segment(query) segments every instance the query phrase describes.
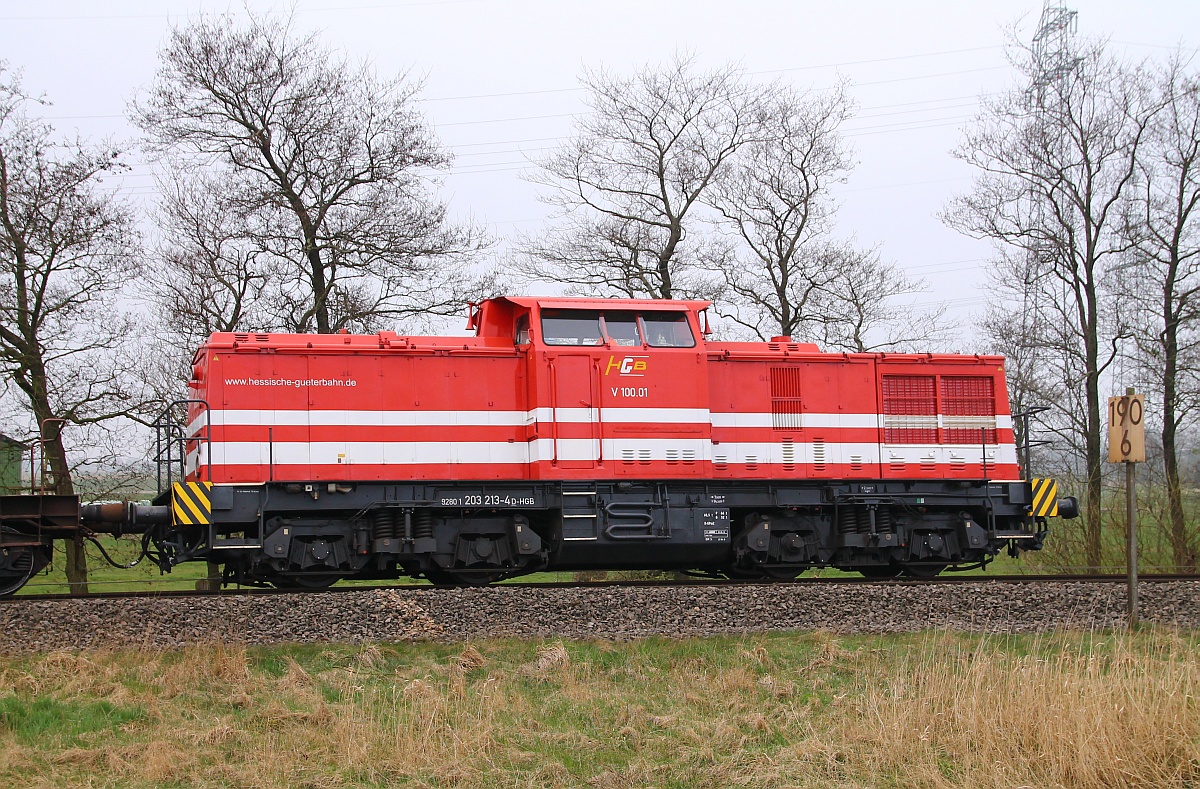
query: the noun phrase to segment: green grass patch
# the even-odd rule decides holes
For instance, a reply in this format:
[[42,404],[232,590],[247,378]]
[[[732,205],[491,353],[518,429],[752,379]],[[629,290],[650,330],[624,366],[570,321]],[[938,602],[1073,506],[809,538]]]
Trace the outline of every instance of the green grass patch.
[[42,697],[28,698],[0,697],[0,730],[12,736],[18,742],[26,745],[50,742],[75,745],[81,735],[102,732],[114,732],[125,724],[144,719],[145,713],[139,708],[114,705],[106,701],[81,702]]

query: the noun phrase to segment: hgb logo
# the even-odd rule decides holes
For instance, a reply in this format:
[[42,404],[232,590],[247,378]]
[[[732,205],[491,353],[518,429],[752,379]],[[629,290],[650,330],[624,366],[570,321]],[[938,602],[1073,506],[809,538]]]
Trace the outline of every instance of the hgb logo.
[[643,377],[648,367],[647,356],[626,356],[619,359],[615,356],[610,356],[605,371],[605,376],[610,375],[615,369],[620,376],[631,377]]

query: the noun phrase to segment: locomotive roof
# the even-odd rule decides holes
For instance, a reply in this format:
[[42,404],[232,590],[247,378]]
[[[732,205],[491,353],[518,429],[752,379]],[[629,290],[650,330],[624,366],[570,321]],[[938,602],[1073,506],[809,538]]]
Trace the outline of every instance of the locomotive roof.
[[488,301],[507,302],[522,307],[592,309],[598,310],[613,309],[661,310],[665,311],[698,311],[710,307],[712,302],[705,300],[678,300],[574,297],[548,296],[529,296],[515,297],[508,296],[491,299]]
[[[512,333],[514,311],[556,309],[664,311],[696,314],[712,305],[709,300],[673,300],[544,296],[503,296],[485,300],[472,315],[467,328],[477,330],[477,335],[405,335],[390,330],[368,335],[338,334],[247,333],[215,332],[198,351],[198,358],[206,349],[274,350],[345,353],[385,350],[490,354],[515,351]],[[766,342],[714,341],[702,337],[697,339],[700,348],[713,357],[776,359],[799,355],[833,359],[845,357],[956,363],[986,360],[1003,364],[1003,357],[983,354],[901,353],[866,353],[822,352],[816,344],[779,337]],[[481,316],[488,307],[489,316],[486,320]]]

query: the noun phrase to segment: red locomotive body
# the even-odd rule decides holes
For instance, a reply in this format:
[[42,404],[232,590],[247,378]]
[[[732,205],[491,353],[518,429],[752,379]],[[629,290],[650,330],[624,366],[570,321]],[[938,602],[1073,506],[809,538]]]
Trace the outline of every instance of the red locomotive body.
[[197,355],[190,393],[196,402],[188,435],[209,439],[194,444],[189,478],[224,483],[279,481],[687,479],[757,480],[942,479],[1019,480],[1002,360],[996,356],[828,354],[807,343],[707,343],[701,330],[705,302],[508,298],[488,301],[472,316],[475,337],[401,337],[385,331],[373,336],[215,334]]
[[835,567],[877,577],[938,575],[942,570],[983,566],[1004,547],[1012,554],[1040,548],[1049,516],[1075,517],[1075,501],[1059,498],[1053,480],[1021,480],[1000,356],[821,353],[816,346],[779,338],[771,342],[709,342],[705,302],[498,297],[478,306],[468,322],[475,336],[216,334],[196,353],[187,399],[170,405],[156,423],[160,494],[153,504],[80,505],[76,497],[7,497],[0,595],[11,594],[51,558],[51,540],[100,531],[142,534],[142,552],[165,571],[186,560],[222,565],[226,582],[316,589],[345,578],[424,577],[439,583],[477,584],[540,570],[637,569],[687,571],[711,576],[792,578],[812,567]]
[[147,532],[160,567],[194,559],[223,563],[228,580],[318,587],[344,577],[385,578],[411,574],[445,582],[478,583],[542,569],[675,569],[719,575],[792,577],[810,567],[834,566],[874,575],[933,575],[948,567],[979,566],[1001,550],[1037,549],[1057,504],[1053,485],[1020,481],[1001,357],[822,353],[811,344],[708,342],[706,302],[498,297],[472,312],[469,337],[215,334],[196,356],[186,426],[168,419],[160,425],[160,458],[180,467],[181,482],[168,481],[156,507],[169,509],[171,524]]

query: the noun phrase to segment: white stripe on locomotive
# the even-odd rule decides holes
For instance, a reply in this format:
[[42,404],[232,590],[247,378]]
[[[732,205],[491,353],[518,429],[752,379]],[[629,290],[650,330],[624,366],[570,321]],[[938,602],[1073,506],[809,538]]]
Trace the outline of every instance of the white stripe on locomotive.
[[[982,466],[984,453],[981,445],[911,445],[881,450],[879,444],[854,442],[791,443],[775,442],[721,442],[715,445],[708,439],[562,439],[542,438],[521,442],[213,442],[208,450],[212,465],[320,465],[355,464],[386,465],[456,464],[491,464],[506,465],[555,460],[571,461],[704,462],[743,466],[748,464],[813,466],[826,464],[863,465],[904,463],[915,468],[932,464],[937,467]],[[1016,464],[1016,450],[1012,444],[987,447],[987,463],[992,466]],[[188,471],[196,468],[197,452],[189,453]]]
[[[536,408],[526,411],[323,410],[260,410],[214,409],[192,421],[188,428],[188,435],[196,435],[205,425],[284,426],[521,426],[539,422],[589,423],[604,422],[631,423],[695,424],[735,428],[769,428],[773,425],[771,412],[710,412],[706,409],[674,408]],[[875,429],[887,426],[907,426],[907,420],[918,419],[927,427],[938,425],[950,428],[989,428],[1012,429],[1012,418],[1006,415],[990,416],[936,416],[919,417],[872,414],[806,412],[790,416],[797,419],[796,428],[846,428]]]

